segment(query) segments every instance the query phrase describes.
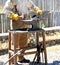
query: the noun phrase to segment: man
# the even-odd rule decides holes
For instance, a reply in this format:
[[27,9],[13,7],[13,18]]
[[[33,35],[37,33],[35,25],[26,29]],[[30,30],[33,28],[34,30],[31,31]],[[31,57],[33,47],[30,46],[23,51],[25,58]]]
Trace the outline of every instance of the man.
[[[42,11],[36,6],[35,5],[31,0],[7,0],[7,1],[4,7],[4,11],[8,17],[12,19],[11,28],[13,30],[26,28],[30,27],[26,24],[22,22],[19,21],[23,19],[25,19],[23,20],[28,19],[29,19],[29,14],[30,10],[34,11],[38,14],[42,15]],[[25,33],[23,34],[16,34],[17,40],[16,38],[17,47],[19,48],[28,46],[27,41],[27,34]],[[25,59],[24,56],[19,56],[21,57],[18,56],[20,62],[29,62],[29,60]],[[22,50],[21,53],[25,51],[26,50]],[[12,37],[14,37],[13,35]],[[13,41],[13,39],[11,40]],[[13,43],[14,42],[12,42],[12,43]]]

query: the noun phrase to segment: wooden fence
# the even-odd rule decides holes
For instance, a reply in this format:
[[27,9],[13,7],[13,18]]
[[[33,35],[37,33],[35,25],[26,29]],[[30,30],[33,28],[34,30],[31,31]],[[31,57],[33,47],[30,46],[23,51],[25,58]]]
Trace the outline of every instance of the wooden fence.
[[1,13],[0,16],[0,33],[4,33],[9,31],[8,30],[10,29],[9,23],[10,24],[9,20],[10,21],[5,14]]

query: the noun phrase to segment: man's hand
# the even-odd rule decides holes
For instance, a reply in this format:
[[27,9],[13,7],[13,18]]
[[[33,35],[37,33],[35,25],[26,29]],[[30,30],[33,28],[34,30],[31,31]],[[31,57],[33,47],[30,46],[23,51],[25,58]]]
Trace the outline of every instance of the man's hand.
[[40,15],[44,14],[43,13],[43,11],[41,10],[37,7],[33,10]]
[[11,18],[13,20],[17,21],[22,19],[22,17],[18,16],[18,14],[11,13],[10,19]]
[[42,15],[43,14],[42,10],[39,10],[36,12],[40,15]]

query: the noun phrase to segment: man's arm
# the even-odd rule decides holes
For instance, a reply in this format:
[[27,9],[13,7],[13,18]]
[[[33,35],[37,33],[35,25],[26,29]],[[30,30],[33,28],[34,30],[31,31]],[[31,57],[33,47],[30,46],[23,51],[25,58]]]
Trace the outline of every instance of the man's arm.
[[12,10],[14,6],[12,2],[10,1],[12,0],[7,0],[7,1],[4,7],[4,13],[11,19],[16,21],[22,19],[22,17],[18,16],[18,14],[13,13],[13,10]]
[[10,1],[11,0],[7,0],[7,2],[6,2],[4,7],[3,10],[5,14],[9,17],[10,17],[10,15],[12,12],[13,5],[12,4]]
[[32,6],[28,8],[32,10],[35,12],[40,15],[44,14],[43,13],[43,11],[38,8],[40,7],[38,7],[34,4],[32,0],[29,0],[29,1],[32,5]]

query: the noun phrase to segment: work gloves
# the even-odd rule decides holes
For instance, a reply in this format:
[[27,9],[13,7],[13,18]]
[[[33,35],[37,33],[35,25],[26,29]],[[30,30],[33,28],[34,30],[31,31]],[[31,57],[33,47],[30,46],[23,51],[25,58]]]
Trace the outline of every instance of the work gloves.
[[37,14],[42,15],[43,13],[42,9],[41,11],[37,6],[35,9],[34,7],[34,10]]
[[[24,17],[17,15],[19,14],[11,13],[10,17],[11,19],[16,21],[24,19],[22,18]],[[34,10],[37,14],[42,15],[43,13],[42,9],[41,11],[37,6],[35,9],[34,7]]]
[[19,21],[17,20],[22,20],[22,17],[17,14],[13,13],[11,13],[10,17],[12,20]]

